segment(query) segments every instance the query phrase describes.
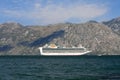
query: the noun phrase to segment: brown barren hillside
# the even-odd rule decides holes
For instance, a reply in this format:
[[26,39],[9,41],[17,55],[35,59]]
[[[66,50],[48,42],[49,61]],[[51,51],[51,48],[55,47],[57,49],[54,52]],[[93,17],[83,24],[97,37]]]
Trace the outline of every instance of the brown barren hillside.
[[28,26],[26,27],[20,24],[16,23],[8,23],[0,24],[0,55],[35,55],[39,54],[39,52],[38,47],[50,43],[54,43],[60,46],[67,46],[71,47],[73,46],[77,46],[80,44],[81,44],[88,49],[93,51],[93,53],[91,54],[98,55],[96,54],[109,55],[120,55],[120,36],[113,31],[108,25],[100,23],[93,21],[89,21],[89,22],[78,24],[67,23],[63,24],[63,23],[51,25],[45,26]]

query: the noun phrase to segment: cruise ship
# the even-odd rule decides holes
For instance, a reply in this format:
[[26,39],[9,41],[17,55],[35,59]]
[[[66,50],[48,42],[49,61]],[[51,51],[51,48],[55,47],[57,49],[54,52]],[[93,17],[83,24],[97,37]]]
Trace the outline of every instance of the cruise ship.
[[54,44],[49,44],[51,45],[46,45],[42,47],[39,47],[40,53],[41,55],[46,56],[77,56],[86,54],[91,52],[93,51],[88,50],[84,47],[83,46],[75,47],[59,47]]

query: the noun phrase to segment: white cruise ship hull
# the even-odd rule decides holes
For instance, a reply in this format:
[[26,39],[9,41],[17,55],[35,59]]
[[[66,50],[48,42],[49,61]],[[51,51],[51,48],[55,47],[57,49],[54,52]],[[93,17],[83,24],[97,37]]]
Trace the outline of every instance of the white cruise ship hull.
[[40,54],[44,56],[75,56],[84,55],[91,52],[92,51],[85,50],[81,50],[81,48],[62,48],[58,49],[54,48],[53,49],[49,48],[44,48],[40,47],[39,50],[40,48]]

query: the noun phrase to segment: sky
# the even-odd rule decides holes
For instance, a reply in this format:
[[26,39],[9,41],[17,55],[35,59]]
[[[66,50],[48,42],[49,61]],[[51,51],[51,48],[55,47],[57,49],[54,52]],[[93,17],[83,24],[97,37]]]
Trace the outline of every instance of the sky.
[[120,8],[119,10],[120,4],[120,0],[0,0],[0,23],[9,22],[15,22],[20,23],[24,25],[46,25],[51,24],[64,23],[68,22],[75,23],[79,23],[89,21],[89,20],[104,21],[110,20],[117,17],[120,17]]

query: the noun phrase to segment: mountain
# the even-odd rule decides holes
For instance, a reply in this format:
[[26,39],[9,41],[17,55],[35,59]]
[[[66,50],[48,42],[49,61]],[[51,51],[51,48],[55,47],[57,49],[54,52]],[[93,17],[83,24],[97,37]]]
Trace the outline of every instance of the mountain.
[[115,18],[109,21],[103,22],[103,24],[107,25],[109,27],[116,33],[120,35],[120,17],[116,18]]
[[100,23],[88,22],[87,23],[79,24],[69,24],[64,27],[65,35],[62,37],[56,38],[58,39],[53,40],[53,43],[60,44],[58,45],[65,46],[77,46],[78,44],[82,44],[84,46],[88,49],[91,50],[97,54],[98,54],[99,51],[99,54],[103,53],[101,54],[105,55],[120,54],[120,36],[119,36],[116,34],[112,32],[112,30],[105,25]]
[[41,46],[45,45],[47,43],[54,43],[61,46],[70,46],[70,47],[79,45],[80,44],[81,44],[88,49],[93,51],[93,53],[91,54],[98,55],[98,54],[105,55],[120,55],[120,36],[112,31],[110,27],[108,27],[107,23],[101,23],[94,21],[90,21],[88,22],[79,24],[65,23],[56,24],[45,26],[27,26],[27,27],[15,22],[11,23],[6,23],[0,24],[0,55],[39,55],[39,52],[38,47]]
[[[38,50],[35,45],[36,43],[37,45],[38,40],[42,39],[43,42],[45,38],[46,40],[45,36],[48,36],[48,38],[50,34],[52,37],[52,33],[57,32],[57,28],[52,28],[52,30],[50,26],[42,27],[44,26],[42,26],[26,27],[18,23],[13,22],[11,23],[6,23],[0,24],[0,54],[3,55],[15,55],[19,54],[22,55],[26,54],[24,55],[29,54],[27,55],[31,54],[29,55],[33,54],[34,56],[34,48],[37,49],[37,51],[36,49],[37,53],[39,53]],[[37,46],[38,48],[39,43]]]

